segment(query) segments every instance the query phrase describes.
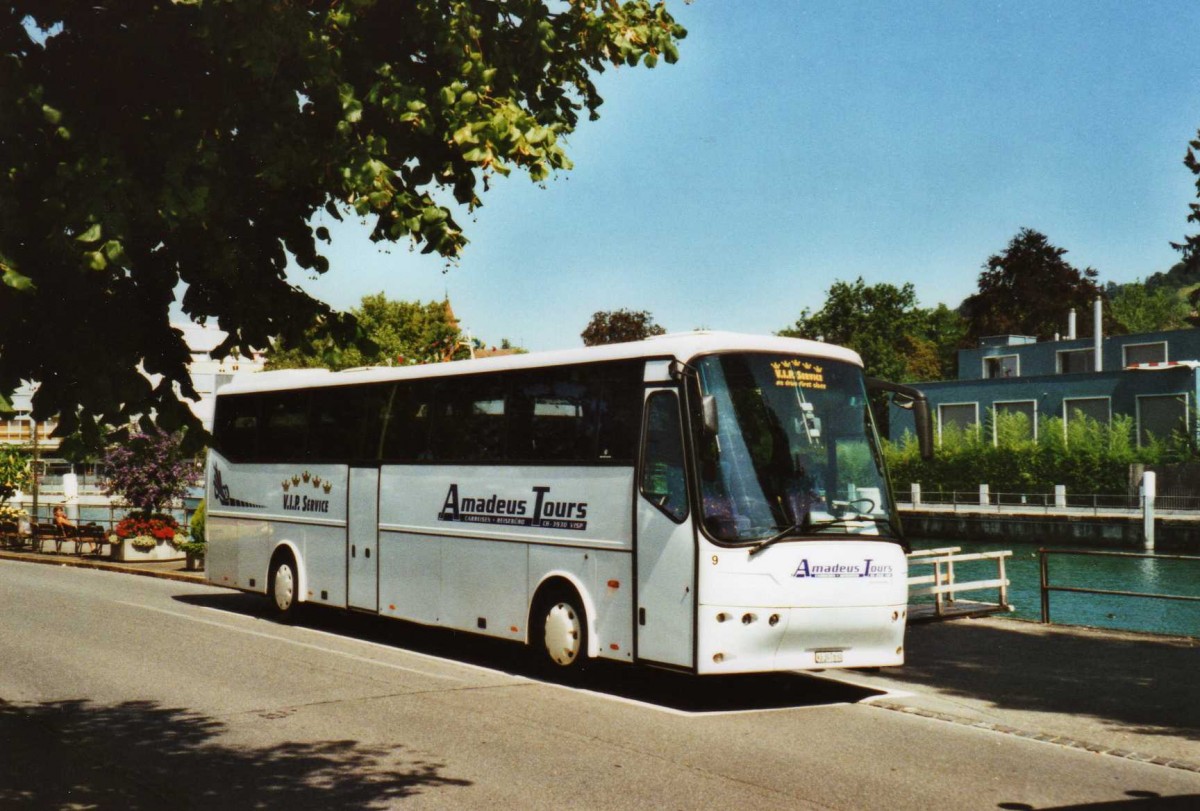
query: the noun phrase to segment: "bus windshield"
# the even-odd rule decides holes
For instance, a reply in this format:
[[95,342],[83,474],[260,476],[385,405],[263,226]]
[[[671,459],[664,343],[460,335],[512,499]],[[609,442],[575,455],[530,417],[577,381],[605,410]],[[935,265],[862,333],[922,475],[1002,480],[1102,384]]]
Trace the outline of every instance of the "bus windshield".
[[695,361],[701,396],[692,413],[704,528],[717,541],[738,543],[771,542],[785,537],[844,536],[899,537],[861,369],[850,363],[821,358],[761,353],[707,355]]

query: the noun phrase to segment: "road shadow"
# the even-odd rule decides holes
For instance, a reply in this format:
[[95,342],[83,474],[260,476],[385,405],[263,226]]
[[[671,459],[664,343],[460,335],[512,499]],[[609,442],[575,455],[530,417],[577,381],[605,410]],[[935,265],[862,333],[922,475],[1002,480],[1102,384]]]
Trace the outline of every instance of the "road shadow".
[[0,701],[0,740],[4,746],[0,764],[0,807],[117,809],[218,808],[229,811],[269,808],[384,808],[405,797],[441,787],[466,786],[469,782],[443,777],[443,764],[407,758],[403,746],[363,746],[353,741],[287,742],[261,747],[231,746],[220,742],[225,724],[202,714],[142,700],[106,706],[81,700],[17,704]]
[[1007,811],[1193,811],[1200,806],[1200,795],[1195,794],[1183,796],[1164,797],[1150,791],[1128,791],[1128,799],[1067,806],[1039,807],[1017,802],[1000,803],[997,808]]
[[[806,674],[784,673],[700,677],[664,670],[600,660],[594,661],[584,673],[564,683],[561,675],[543,670],[524,646],[503,640],[408,623],[393,619],[307,605],[298,622],[306,627],[351,638],[456,661],[548,683],[556,683],[679,712],[696,714],[739,712],[814,707],[858,702],[885,694],[881,691]],[[260,596],[242,593],[175,595],[178,602],[271,621],[272,614],[266,601]]]
[[1195,676],[1200,659],[1200,643],[1195,640],[1108,633],[1079,629],[1057,628],[1013,621],[993,620],[948,622],[910,627],[906,643],[906,666],[888,674],[895,680],[932,687],[945,693],[987,700],[998,707],[1086,716],[1142,734],[1175,736],[1200,741],[1200,711]]

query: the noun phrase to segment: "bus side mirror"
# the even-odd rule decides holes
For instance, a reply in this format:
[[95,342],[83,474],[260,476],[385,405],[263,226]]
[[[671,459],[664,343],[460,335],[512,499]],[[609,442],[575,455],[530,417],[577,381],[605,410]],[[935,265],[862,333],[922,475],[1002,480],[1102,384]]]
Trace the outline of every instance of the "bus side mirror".
[[868,392],[888,392],[892,394],[892,402],[899,407],[913,412],[915,430],[922,459],[931,459],[933,455],[933,433],[931,416],[928,401],[924,393],[913,387],[872,378],[866,378]]
[[714,436],[717,434],[719,425],[716,399],[714,395],[704,395],[701,399],[701,414],[703,425],[705,432],[708,436]]

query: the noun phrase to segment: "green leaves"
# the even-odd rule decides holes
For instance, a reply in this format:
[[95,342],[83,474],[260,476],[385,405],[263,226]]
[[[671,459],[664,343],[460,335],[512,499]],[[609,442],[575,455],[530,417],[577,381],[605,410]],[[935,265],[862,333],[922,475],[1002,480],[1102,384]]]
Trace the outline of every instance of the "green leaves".
[[[602,101],[592,77],[607,66],[674,61],[683,32],[659,2],[429,0],[280,3],[275,0],[172,0],[98,14],[94,4],[21,2],[19,12],[0,16],[0,40],[13,44],[0,67],[0,270],[0,395],[24,378],[42,381],[34,407],[42,417],[60,414],[60,425],[97,434],[100,424],[152,413],[170,424],[195,424],[173,391],[191,392],[187,348],[167,320],[177,293],[187,315],[216,322],[231,335],[223,348],[251,352],[278,334],[294,341],[313,325],[328,338],[347,324],[288,280],[292,268],[323,272],[330,264],[320,251],[331,235],[312,221],[319,211],[339,220],[349,210],[369,222],[372,240],[409,240],[423,251],[454,260],[468,244],[456,214],[482,204],[482,190],[493,174],[527,174],[535,183],[572,166],[564,147],[585,109],[594,116]],[[61,25],[61,33],[35,42],[28,33]],[[52,332],[42,313],[59,314]],[[150,386],[140,369],[162,377]]]
[[32,292],[35,288],[31,278],[25,275],[20,273],[11,265],[5,262],[0,257],[0,269],[3,273],[2,278],[3,284],[8,287],[19,292]]
[[943,306],[932,310],[919,308],[913,284],[897,287],[886,283],[867,286],[860,276],[853,282],[837,281],[830,287],[824,306],[814,314],[805,308],[796,324],[778,333],[784,336],[823,340],[852,348],[862,356],[868,374],[886,379],[902,382],[947,376],[943,356],[951,365],[963,330],[960,318]]
[[102,234],[102,226],[98,223],[94,223],[75,239],[85,243],[93,243],[99,240]]

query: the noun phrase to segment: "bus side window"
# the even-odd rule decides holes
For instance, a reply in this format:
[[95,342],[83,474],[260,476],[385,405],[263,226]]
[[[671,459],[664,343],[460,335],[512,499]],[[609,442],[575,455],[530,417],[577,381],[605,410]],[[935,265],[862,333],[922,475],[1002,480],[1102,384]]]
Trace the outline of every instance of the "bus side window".
[[683,439],[677,396],[672,392],[655,392],[648,398],[646,406],[646,425],[640,488],[643,495],[674,521],[681,522],[686,518],[688,511],[686,483],[684,468]]
[[644,392],[642,361],[606,364],[602,391],[595,408],[599,431],[598,459],[602,460],[632,464],[636,458],[638,438],[640,431]]
[[244,395],[218,397],[214,431],[214,448],[229,460],[236,462],[252,462],[257,456],[257,441],[259,430],[258,408],[261,395]]
[[364,412],[365,405],[370,389],[362,386],[341,386],[313,390],[310,418],[311,426],[308,451],[308,458],[313,461],[361,460],[365,454],[365,444],[363,434],[368,425]]
[[307,391],[275,392],[264,396],[260,413],[260,429],[258,454],[260,459],[280,462],[303,461],[305,457],[308,429],[309,395]]
[[442,380],[437,387],[434,402],[431,448],[433,460],[443,462],[490,461],[502,460],[505,452],[505,394],[507,379],[497,374]]
[[380,459],[397,463],[429,460],[430,424],[434,386],[432,382],[399,383],[390,401],[390,405],[383,417]]
[[596,460],[596,424],[592,403],[598,395],[599,376],[594,370],[570,368],[526,374],[514,378],[509,405],[508,442],[508,458],[514,461],[524,460],[569,463],[587,463]]

